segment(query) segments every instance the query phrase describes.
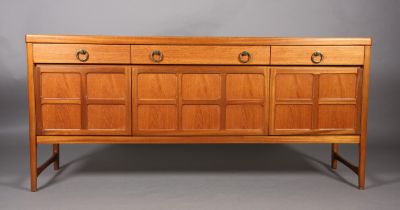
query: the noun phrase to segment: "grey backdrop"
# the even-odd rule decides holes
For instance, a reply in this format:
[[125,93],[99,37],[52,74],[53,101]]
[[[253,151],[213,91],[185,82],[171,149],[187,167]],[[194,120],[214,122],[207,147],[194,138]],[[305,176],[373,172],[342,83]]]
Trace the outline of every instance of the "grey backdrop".
[[[23,1],[17,0],[1,0],[0,5],[0,143],[1,160],[0,175],[4,175],[0,183],[9,187],[20,186],[24,192],[29,185],[27,164],[28,127],[25,44],[24,39],[25,34],[83,34],[106,35],[149,35],[221,36],[284,36],[373,37],[368,134],[368,151],[372,151],[376,148],[388,148],[375,153],[371,152],[372,156],[367,153],[370,169],[374,159],[391,151],[396,154],[400,144],[398,124],[400,102],[399,98],[400,82],[400,58],[399,54],[400,44],[400,0],[345,0],[261,1],[227,0],[223,1],[209,0],[194,1],[182,0],[165,1],[157,0],[140,1],[124,0],[105,1],[101,0],[71,0],[58,2],[50,0]],[[382,161],[373,162],[376,166],[389,164],[391,169],[398,167],[394,159],[387,158]],[[13,175],[13,172],[24,176],[16,181],[5,181],[5,175]],[[325,146],[325,162],[329,161],[329,148]],[[368,172],[379,176],[379,170]],[[389,183],[398,181],[398,176],[395,176]],[[195,151],[196,147],[182,148]],[[228,146],[222,150],[234,150]],[[177,149],[175,152],[179,154],[181,150]],[[356,183],[353,177],[350,182]],[[187,158],[183,152],[182,158]],[[68,154],[67,150],[62,156]],[[16,166],[13,161],[20,164]],[[355,147],[351,151],[356,152]],[[207,147],[212,150],[213,146]]]

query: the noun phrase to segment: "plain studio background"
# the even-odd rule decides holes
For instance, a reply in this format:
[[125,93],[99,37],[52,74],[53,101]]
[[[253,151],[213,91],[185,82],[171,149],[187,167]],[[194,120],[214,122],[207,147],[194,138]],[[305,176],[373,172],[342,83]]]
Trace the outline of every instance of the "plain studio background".
[[[108,209],[112,206],[117,208],[160,209],[257,209],[269,207],[276,209],[302,208],[309,209],[326,209],[330,206],[345,209],[396,209],[400,203],[397,198],[400,194],[400,171],[398,150],[400,146],[398,123],[400,102],[399,97],[400,0],[370,0],[260,1],[227,0],[177,1],[128,1],[72,0],[60,2],[40,0],[35,1],[1,0],[0,6],[0,209],[55,209],[87,208]],[[358,191],[354,186],[357,177],[341,165],[336,173],[328,169],[330,145],[118,145],[70,145],[61,147],[61,162],[64,166],[58,174],[49,169],[39,177],[39,193],[29,193],[28,144],[28,127],[25,41],[25,33],[39,34],[139,35],[144,36],[160,35],[209,36],[254,36],[373,37],[368,133],[367,166],[367,191]],[[356,146],[343,146],[342,152],[356,162]],[[50,153],[49,147],[41,146],[39,160],[44,160]]]

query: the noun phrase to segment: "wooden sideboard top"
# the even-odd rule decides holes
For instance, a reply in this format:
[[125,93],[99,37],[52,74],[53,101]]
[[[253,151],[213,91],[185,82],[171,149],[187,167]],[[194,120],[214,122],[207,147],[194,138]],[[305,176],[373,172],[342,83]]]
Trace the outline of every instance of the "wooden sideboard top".
[[26,43],[66,43],[105,44],[161,44],[159,45],[165,44],[172,45],[170,44],[181,45],[372,45],[372,40],[370,37],[364,38],[357,37],[349,38],[340,38],[338,37],[334,38],[300,37],[205,37],[175,36],[111,36],[89,35],[40,35],[26,34]]

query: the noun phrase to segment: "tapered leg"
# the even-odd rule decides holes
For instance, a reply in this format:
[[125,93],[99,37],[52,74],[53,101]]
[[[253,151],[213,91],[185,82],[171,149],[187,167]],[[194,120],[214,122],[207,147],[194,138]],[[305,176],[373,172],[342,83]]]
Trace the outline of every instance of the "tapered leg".
[[361,142],[359,145],[359,169],[358,173],[359,179],[359,189],[363,190],[365,186],[365,174],[366,150],[366,146],[365,141],[361,141]]
[[53,155],[56,155],[56,158],[54,162],[54,170],[59,170],[60,153],[60,149],[59,144],[53,144]]
[[31,191],[34,192],[37,190],[37,146],[36,139],[35,137],[31,137],[30,142],[30,163],[31,181]]
[[336,169],[337,167],[337,160],[334,155],[336,154],[334,153],[337,153],[339,149],[339,144],[335,143],[332,144],[331,157],[331,167],[332,169]]

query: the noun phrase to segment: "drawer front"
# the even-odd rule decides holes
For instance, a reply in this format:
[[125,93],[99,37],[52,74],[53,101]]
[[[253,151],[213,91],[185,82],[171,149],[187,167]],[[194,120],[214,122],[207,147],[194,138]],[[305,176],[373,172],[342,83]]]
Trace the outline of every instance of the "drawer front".
[[92,63],[129,64],[130,62],[130,45],[102,45],[80,44],[33,44],[33,58],[35,63]]
[[270,58],[270,46],[209,46],[169,45],[132,45],[132,63],[135,64],[213,64],[220,65],[224,64],[233,65],[256,65],[269,64]]
[[364,46],[272,46],[271,53],[271,64],[286,65],[362,65],[364,61]]

